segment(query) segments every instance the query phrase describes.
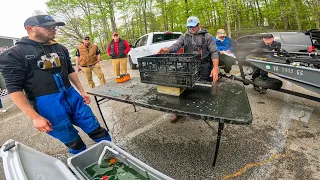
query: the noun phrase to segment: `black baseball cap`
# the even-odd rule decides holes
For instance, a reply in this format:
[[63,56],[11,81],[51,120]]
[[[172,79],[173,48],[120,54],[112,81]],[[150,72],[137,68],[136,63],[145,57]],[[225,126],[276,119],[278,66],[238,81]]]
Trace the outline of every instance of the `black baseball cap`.
[[54,18],[48,15],[37,15],[35,16],[29,17],[24,23],[24,27],[31,26],[54,26],[52,25],[59,26],[63,26],[66,24],[63,22],[58,22],[53,19]]
[[262,37],[265,38],[273,38],[275,37],[271,34],[263,34]]

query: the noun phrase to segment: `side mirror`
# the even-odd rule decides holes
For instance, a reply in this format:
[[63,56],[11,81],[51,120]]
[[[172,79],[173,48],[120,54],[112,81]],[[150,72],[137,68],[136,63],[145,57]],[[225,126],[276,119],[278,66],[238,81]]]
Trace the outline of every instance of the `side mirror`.
[[130,44],[129,47],[131,48],[135,48],[135,46]]

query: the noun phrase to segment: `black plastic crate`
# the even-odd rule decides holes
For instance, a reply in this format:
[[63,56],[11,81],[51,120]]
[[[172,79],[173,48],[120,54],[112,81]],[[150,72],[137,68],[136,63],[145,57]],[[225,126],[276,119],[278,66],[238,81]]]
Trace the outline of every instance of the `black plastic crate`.
[[200,76],[199,70],[200,62],[200,54],[160,54],[138,58],[139,69],[140,73],[141,82],[151,84],[165,85],[177,87],[192,87],[199,78]]

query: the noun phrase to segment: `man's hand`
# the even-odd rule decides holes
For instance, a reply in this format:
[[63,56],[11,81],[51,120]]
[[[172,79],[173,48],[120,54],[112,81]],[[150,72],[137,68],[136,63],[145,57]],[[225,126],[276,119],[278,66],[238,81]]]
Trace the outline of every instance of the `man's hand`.
[[213,79],[213,82],[217,82],[218,78],[218,68],[213,68],[211,72],[210,77],[214,78]]
[[52,126],[50,122],[48,120],[41,116],[38,117],[34,119],[33,120],[34,127],[38,129],[39,131],[43,132],[47,132],[52,131],[52,127],[51,129]]
[[224,54],[224,51],[221,51],[218,53],[223,54]]
[[225,51],[229,54],[232,52],[229,50]]
[[82,69],[81,68],[78,64],[76,67],[76,72],[78,72]]
[[86,92],[82,92],[84,93],[81,93],[81,95],[85,103],[88,104],[91,102],[90,97]]
[[156,53],[159,54],[165,54],[170,52],[169,48],[162,48]]

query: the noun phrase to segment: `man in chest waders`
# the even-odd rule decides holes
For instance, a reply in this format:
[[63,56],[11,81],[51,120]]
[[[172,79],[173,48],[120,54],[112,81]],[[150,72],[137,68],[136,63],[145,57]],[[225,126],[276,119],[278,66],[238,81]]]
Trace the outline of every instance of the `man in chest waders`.
[[90,104],[90,97],[83,88],[74,69],[71,64],[69,53],[65,46],[58,43],[54,40],[56,34],[57,26],[65,26],[64,22],[56,22],[50,15],[37,15],[29,18],[25,21],[24,26],[29,36],[22,38],[11,48],[4,52],[0,56],[0,69],[5,80],[7,89],[11,99],[32,121],[35,128],[42,132],[47,133],[53,137],[59,139],[68,149],[70,153],[76,154],[86,149],[86,146],[74,125],[82,129],[90,138],[96,142],[103,140],[107,140],[111,141],[110,135],[106,129],[101,127],[98,121],[87,104]]

